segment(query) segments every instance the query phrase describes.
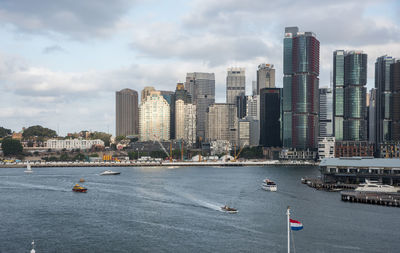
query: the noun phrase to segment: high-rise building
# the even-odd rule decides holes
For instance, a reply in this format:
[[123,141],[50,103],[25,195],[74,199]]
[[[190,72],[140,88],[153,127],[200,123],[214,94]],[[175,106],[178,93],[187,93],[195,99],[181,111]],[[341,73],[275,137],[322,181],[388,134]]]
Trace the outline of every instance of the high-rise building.
[[258,95],[255,95],[251,96],[247,96],[246,103],[247,101],[246,110],[246,116],[250,116],[256,118],[254,119],[260,120],[260,96]]
[[297,27],[285,27],[284,48],[284,66],[283,89],[283,145],[288,148],[305,149],[316,149],[318,144],[319,122],[318,116],[319,112],[319,78],[319,53],[320,43],[313,32],[299,32]]
[[245,95],[245,69],[243,68],[230,68],[227,70],[226,87],[226,103],[231,104],[235,104],[236,102],[236,97],[238,96]]
[[208,106],[215,103],[215,77],[214,73],[203,73],[196,72],[192,73],[187,73],[186,79],[185,88],[192,96],[193,104],[196,105],[196,137],[200,139],[204,140],[205,136],[205,132],[206,116]]
[[392,140],[395,141],[400,141],[400,60],[397,60],[396,63],[391,64],[390,74],[391,86],[393,90],[392,109],[391,111],[393,116],[392,117]]
[[151,86],[146,86],[146,88],[145,86],[141,92],[141,98],[140,102],[143,102],[150,93],[151,91],[155,91],[155,88]]
[[242,94],[238,96],[237,95],[235,103],[237,108],[237,116],[240,120],[241,119],[245,117],[246,117],[247,113],[247,96],[246,96],[243,94]]
[[207,113],[206,136],[206,140],[210,142],[213,141],[224,140],[229,141],[233,145],[238,144],[237,140],[238,136],[238,120],[237,116],[236,107],[234,104],[218,103],[209,106]]
[[129,89],[125,89],[116,92],[116,136],[120,136],[137,135],[139,131],[138,132],[139,122],[138,99],[138,95],[137,91]]
[[184,140],[186,144],[192,145],[196,138],[195,133],[196,126],[192,124],[196,124],[196,106],[191,103],[192,101],[191,96],[184,88],[183,83],[177,83],[176,90],[174,96],[175,104],[174,108],[175,108],[174,114],[175,122],[174,126],[175,132],[174,136],[176,140],[177,139]]
[[252,94],[250,95],[257,95],[257,81],[252,81]]
[[376,133],[376,119],[375,121],[376,113],[376,89],[371,89],[369,98],[368,115],[368,141],[371,143],[375,143],[376,139],[375,135]]
[[392,98],[392,89],[390,81],[390,67],[396,60],[390,56],[385,56],[378,57],[375,64],[375,77],[376,99],[376,105],[375,118],[376,124],[375,143],[378,144],[386,142],[391,141],[392,137],[392,114],[391,110]]
[[139,109],[139,133],[140,141],[168,140],[169,140],[170,136],[170,104],[161,93],[160,91],[151,91],[147,96],[144,101],[141,102]]
[[365,87],[367,79],[367,55],[360,51],[351,51],[347,52],[343,50],[336,50],[333,55],[334,63],[334,75],[333,79],[334,89],[334,111],[335,115],[334,120],[334,131],[336,141],[363,141],[367,140],[366,101],[366,89]]
[[260,145],[267,147],[282,147],[281,130],[281,96],[282,88],[264,88],[260,90]]
[[330,88],[320,88],[319,91],[319,103],[320,107],[319,112],[319,136],[322,137],[329,137],[333,135],[333,96],[332,89]]
[[275,88],[275,72],[274,65],[270,64],[267,64],[263,63],[258,66],[257,75],[257,86],[256,90],[257,94],[260,94],[260,90],[263,88]]
[[184,128],[184,136],[183,138],[188,145],[191,146],[196,143],[196,105],[192,104],[185,104],[184,108],[185,112],[184,119],[185,117]]

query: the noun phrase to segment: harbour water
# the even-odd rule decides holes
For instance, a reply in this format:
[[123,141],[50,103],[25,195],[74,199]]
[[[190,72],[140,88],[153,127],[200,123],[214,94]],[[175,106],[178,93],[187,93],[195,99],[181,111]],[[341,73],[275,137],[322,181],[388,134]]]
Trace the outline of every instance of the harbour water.
[[[399,252],[399,208],[349,203],[341,201],[339,193],[319,191],[301,184],[300,178],[304,176],[315,176],[319,174],[317,167],[282,167],[265,166],[261,167],[184,167],[180,168],[152,167],[123,167],[114,169],[122,173],[118,176],[98,176],[105,169],[100,167],[80,168],[34,168],[34,174],[24,174],[24,168],[0,168],[0,253],[29,252],[31,240],[35,240],[36,252],[235,252],[286,252],[286,207],[291,206],[292,218],[303,222],[304,229],[293,233],[296,252]],[[279,187],[277,193],[267,192],[261,189],[261,181],[267,177],[275,181]],[[82,177],[87,181],[83,185],[88,188],[88,193],[75,193],[70,190]],[[236,208],[240,211],[236,214],[221,213],[220,207],[226,204]]]

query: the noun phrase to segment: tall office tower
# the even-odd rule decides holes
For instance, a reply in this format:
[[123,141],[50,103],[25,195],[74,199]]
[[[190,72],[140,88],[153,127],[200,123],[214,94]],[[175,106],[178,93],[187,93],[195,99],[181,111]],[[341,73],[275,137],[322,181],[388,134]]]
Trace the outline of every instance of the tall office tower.
[[377,110],[375,112],[376,127],[375,142],[377,144],[383,143],[392,140],[392,114],[391,110],[392,98],[392,88],[390,84],[390,68],[391,64],[395,63],[395,59],[390,56],[385,56],[378,57],[375,64],[375,86],[377,94],[376,95],[376,106]]
[[184,87],[183,83],[178,83],[176,87],[176,90],[174,96],[175,104],[174,108],[175,108],[174,114],[175,122],[174,126],[175,130],[175,139],[184,139],[185,129],[185,107],[187,104],[191,104],[191,96],[184,88]]
[[392,64],[390,69],[391,75],[390,74],[391,85],[393,92],[392,109],[391,111],[393,116],[392,117],[392,137],[393,141],[400,141],[400,60],[397,60],[396,63]]
[[203,73],[196,72],[192,73],[187,73],[186,79],[185,88],[192,96],[192,100],[194,105],[196,105],[196,137],[203,140],[205,139],[205,133],[206,115],[208,106],[215,103],[215,77],[214,73]]
[[169,104],[170,106],[170,139],[175,139],[175,93],[174,91],[170,91],[160,90],[159,92]]
[[376,98],[377,90],[375,89],[371,89],[369,98],[368,115],[368,141],[371,143],[375,143],[376,139],[376,135],[375,137],[376,131],[376,118],[375,120],[376,114]]
[[345,57],[344,72],[345,87],[344,90],[344,111],[343,134],[343,140],[348,141],[367,141],[366,109],[366,93],[367,71],[367,55],[360,51],[351,51],[346,53]]
[[183,138],[188,145],[191,146],[196,143],[196,105],[192,104],[186,104],[184,108],[185,112],[184,132],[184,136]]
[[218,103],[209,106],[207,114],[206,133],[206,140],[209,141],[225,140],[230,142],[232,146],[233,145],[237,145],[238,131],[238,120],[237,116],[236,107],[234,104]]
[[274,65],[270,64],[267,64],[263,63],[258,66],[257,75],[257,86],[256,90],[257,94],[260,94],[260,89],[265,88],[275,88],[275,72]]
[[344,111],[344,66],[345,50],[336,50],[333,54],[333,112],[334,116],[333,131],[336,141],[343,141],[343,133]]
[[282,88],[264,88],[260,90],[260,145],[267,147],[282,147],[281,132],[281,96]]
[[150,93],[151,91],[155,91],[155,88],[151,86],[146,86],[146,88],[145,86],[141,92],[141,98],[140,102],[143,102]]
[[116,136],[120,136],[137,135],[139,131],[138,130],[139,123],[138,100],[138,95],[137,91],[129,89],[125,89],[116,92]]
[[227,70],[226,87],[226,103],[231,104],[235,104],[236,102],[236,97],[238,96],[245,95],[245,69],[243,68],[230,68]]
[[242,95],[236,97],[236,101],[235,102],[237,109],[237,116],[240,120],[241,119],[245,117],[246,117],[247,113],[247,96],[244,95],[244,94],[240,94]]
[[320,123],[319,132],[319,136],[322,137],[329,137],[333,135],[333,96],[332,89],[330,88],[320,88],[319,91],[319,103],[320,107],[319,112],[320,112],[319,117],[319,125]]
[[252,81],[252,95],[257,95],[257,81]]
[[307,149],[317,149],[319,129],[318,131],[319,121],[318,117],[319,111],[319,95],[318,91],[319,85],[319,50],[320,44],[315,35],[311,32],[299,32],[297,27],[285,27],[284,50],[283,104],[283,145],[288,148]]
[[140,141],[168,140],[169,140],[170,136],[170,105],[161,93],[160,91],[151,91],[144,101],[140,104],[139,111],[139,133]]
[[260,96],[258,95],[255,95],[251,96],[247,96],[246,103],[247,101],[246,110],[246,116],[250,116],[255,118],[256,120],[260,120]]

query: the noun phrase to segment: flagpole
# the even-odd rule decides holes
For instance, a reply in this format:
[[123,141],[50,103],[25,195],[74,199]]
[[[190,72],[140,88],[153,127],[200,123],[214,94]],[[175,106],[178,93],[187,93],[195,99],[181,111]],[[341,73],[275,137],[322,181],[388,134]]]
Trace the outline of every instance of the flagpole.
[[288,205],[287,210],[287,214],[286,212],[287,216],[287,249],[288,253],[290,253],[290,208]]

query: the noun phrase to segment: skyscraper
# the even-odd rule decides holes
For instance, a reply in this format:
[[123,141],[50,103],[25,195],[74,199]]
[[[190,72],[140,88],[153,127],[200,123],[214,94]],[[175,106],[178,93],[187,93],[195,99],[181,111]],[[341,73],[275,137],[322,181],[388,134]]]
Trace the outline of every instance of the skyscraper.
[[334,120],[333,127],[334,136],[336,141],[343,141],[343,133],[344,111],[344,64],[345,50],[338,50],[333,53],[333,100],[334,100],[333,105]]
[[369,100],[368,113],[368,141],[371,143],[375,143],[376,141],[376,118],[375,120],[376,114],[376,89],[371,89],[370,92]]
[[247,114],[247,96],[246,96],[243,94],[239,95],[241,96],[236,96],[235,102],[237,109],[237,117],[240,119],[245,118]]
[[318,77],[319,73],[319,50],[320,44],[315,35],[311,32],[299,32],[297,27],[285,27],[284,51],[283,103],[283,145],[288,148],[309,149],[307,148],[316,149],[318,140],[318,128],[319,122],[318,118],[319,110],[319,81]]
[[116,92],[116,136],[120,136],[137,135],[138,133],[139,118],[138,115],[138,95],[137,91],[129,89],[125,89]]
[[320,88],[319,91],[319,103],[320,107],[319,112],[319,126],[320,124],[319,131],[319,136],[322,137],[329,137],[333,135],[333,98],[332,89],[330,88]]
[[141,98],[140,102],[143,102],[150,93],[151,91],[155,91],[155,88],[151,86],[146,86],[146,88],[145,86],[141,92]]
[[183,83],[177,83],[176,89],[174,97],[175,103],[175,113],[174,111],[175,119],[175,125],[174,123],[175,131],[175,139],[179,139],[183,140],[190,145],[194,144],[196,137],[195,133],[196,125],[196,106],[191,103],[192,101],[191,96],[184,88]]
[[215,103],[215,77],[214,73],[203,73],[195,72],[193,73],[187,73],[186,79],[185,88],[192,96],[193,104],[197,105],[196,106],[196,137],[205,140],[205,134],[206,114],[208,106]]
[[400,60],[397,60],[396,63],[391,64],[390,72],[391,72],[390,76],[391,84],[393,91],[392,114],[393,115],[392,120],[392,140],[395,141],[400,141]]
[[267,64],[263,63],[258,66],[257,75],[257,86],[256,90],[257,94],[260,94],[260,89],[265,88],[275,88],[275,72],[274,65],[270,64]]
[[237,145],[238,131],[238,120],[237,116],[236,107],[234,104],[216,103],[217,104],[210,105],[207,112],[206,137],[206,141],[215,141],[222,140],[229,141],[233,145]]
[[163,96],[160,91],[151,91],[144,101],[141,102],[139,110],[139,133],[141,141],[160,140],[169,140],[170,136],[170,105],[168,101]]
[[264,88],[260,90],[260,145],[267,147],[282,147],[281,132],[281,96],[282,88]]
[[375,125],[376,123],[375,143],[378,144],[392,140],[392,113],[391,109],[392,99],[392,89],[390,81],[390,66],[395,62],[394,58],[385,55],[377,58],[375,65],[375,78],[376,98]]
[[243,68],[230,68],[227,70],[226,87],[226,103],[231,104],[236,104],[236,97],[238,96],[245,95],[245,69]]

